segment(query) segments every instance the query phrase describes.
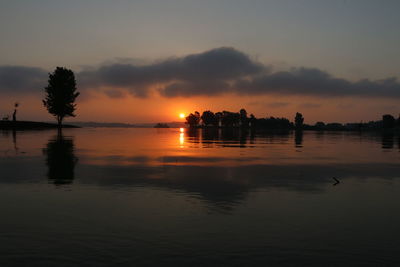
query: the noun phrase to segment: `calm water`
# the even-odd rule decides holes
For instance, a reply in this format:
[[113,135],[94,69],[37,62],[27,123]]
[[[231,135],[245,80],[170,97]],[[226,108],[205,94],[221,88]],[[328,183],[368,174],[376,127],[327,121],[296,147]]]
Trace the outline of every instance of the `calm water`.
[[[61,137],[55,131],[19,132],[0,132],[0,266],[112,266],[165,265],[188,266],[198,265],[259,266],[400,266],[400,136],[390,134],[318,133],[313,132],[250,135],[250,133],[192,131],[175,129],[93,129],[65,129]],[[341,182],[335,186],[332,177],[337,177]]]

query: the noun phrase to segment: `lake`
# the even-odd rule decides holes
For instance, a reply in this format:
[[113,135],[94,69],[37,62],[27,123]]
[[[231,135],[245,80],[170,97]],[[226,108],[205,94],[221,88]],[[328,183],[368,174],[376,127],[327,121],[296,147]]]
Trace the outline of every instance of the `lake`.
[[306,132],[253,133],[228,130],[149,129],[99,128],[82,128],[78,129],[64,129],[61,136],[55,131],[0,132],[0,266],[166,266],[344,266],[400,266],[400,137],[394,133]]

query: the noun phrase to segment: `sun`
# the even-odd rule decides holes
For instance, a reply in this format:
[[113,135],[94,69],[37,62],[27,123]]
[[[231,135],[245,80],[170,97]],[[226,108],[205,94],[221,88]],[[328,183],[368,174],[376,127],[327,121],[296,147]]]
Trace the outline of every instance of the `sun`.
[[185,119],[185,114],[184,113],[180,113],[179,116],[179,117],[183,119],[184,117]]

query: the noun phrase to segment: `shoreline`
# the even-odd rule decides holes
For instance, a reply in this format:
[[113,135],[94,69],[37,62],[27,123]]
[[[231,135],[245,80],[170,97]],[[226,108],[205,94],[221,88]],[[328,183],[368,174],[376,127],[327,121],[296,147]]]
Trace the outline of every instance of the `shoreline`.
[[[37,122],[33,121],[0,121],[0,130],[32,130],[53,129],[57,129],[58,125],[54,123]],[[69,125],[65,124],[67,125],[62,125],[62,128],[81,128],[73,125]]]

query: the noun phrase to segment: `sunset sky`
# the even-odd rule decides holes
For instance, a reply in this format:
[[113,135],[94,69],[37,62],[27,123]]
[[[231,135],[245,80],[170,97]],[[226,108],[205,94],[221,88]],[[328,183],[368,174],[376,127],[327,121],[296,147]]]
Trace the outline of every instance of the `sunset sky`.
[[179,114],[206,110],[221,111],[238,111],[241,107],[258,117],[283,116],[293,120],[296,111],[303,113],[306,124],[318,121],[341,122],[377,120],[385,113],[390,113],[397,117],[400,112],[400,83],[398,79],[400,68],[400,1],[338,0],[247,1],[225,0],[180,1],[174,0],[112,1],[0,0],[0,117],[11,114],[16,101],[21,104],[18,115],[20,120],[53,120],[41,103],[49,72],[59,65],[74,70],[81,95],[78,101],[77,117],[66,121],[124,122],[131,123],[180,121]]

